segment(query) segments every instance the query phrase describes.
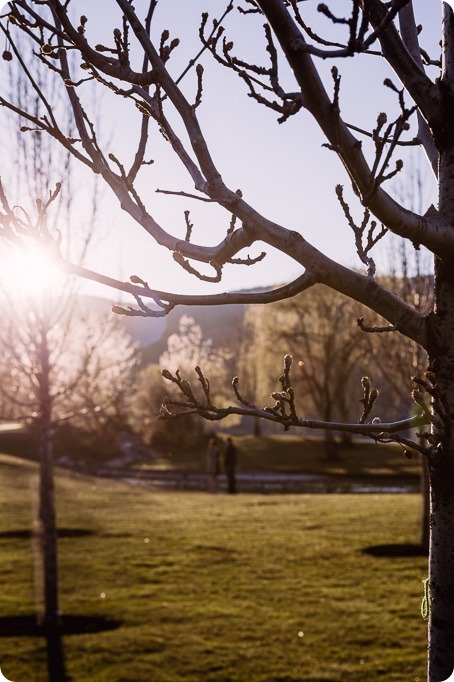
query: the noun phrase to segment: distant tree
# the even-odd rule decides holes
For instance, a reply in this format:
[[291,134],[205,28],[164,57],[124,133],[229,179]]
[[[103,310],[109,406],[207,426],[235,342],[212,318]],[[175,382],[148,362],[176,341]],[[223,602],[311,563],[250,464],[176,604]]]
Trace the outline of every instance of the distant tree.
[[[179,321],[178,332],[170,335],[167,341],[167,350],[159,357],[159,365],[168,366],[174,371],[178,370],[182,373],[186,373],[193,371],[195,366],[200,365],[209,368],[210,376],[217,380],[219,385],[224,389],[223,383],[225,379],[225,363],[229,354],[227,350],[215,348],[211,339],[204,338],[201,326],[195,322],[194,318],[184,314]],[[220,392],[218,387],[217,392]]]
[[[0,382],[1,418],[11,414],[27,423],[35,438],[39,463],[39,529],[43,564],[44,626],[50,631],[58,631],[60,615],[57,546],[57,521],[55,505],[53,465],[55,432],[58,424],[69,419],[77,407],[74,402],[79,384],[86,378],[100,345],[95,337],[96,325],[82,317],[76,303],[77,281],[66,276],[48,280],[50,271],[55,267],[45,245],[50,235],[56,236],[55,252],[60,251],[77,262],[83,262],[93,237],[97,218],[99,184],[96,178],[80,182],[77,172],[73,172],[72,155],[64,146],[55,148],[50,139],[37,127],[27,126],[27,118],[21,120],[21,127],[9,125],[2,130],[2,144],[10,163],[2,168],[0,187],[0,202],[7,217],[4,226],[15,222],[21,237],[1,244],[2,270],[0,274],[0,308],[2,319],[0,330]],[[8,66],[8,77],[4,84],[13,107],[31,110],[39,119],[52,118],[51,111],[59,111],[68,136],[72,137],[76,129],[70,113],[59,101],[58,93],[52,88],[52,76],[48,71],[36,68],[36,60],[31,58],[8,60],[8,49],[3,55]],[[52,681],[61,679],[65,671],[53,662],[49,653],[49,676]],[[9,196],[17,196],[19,205],[9,206],[5,191],[7,185]],[[17,50],[22,52],[24,36],[18,38]],[[17,259],[16,268],[8,267]],[[40,95],[47,90],[46,99]]]
[[[106,431],[109,412],[118,409],[130,387],[131,372],[136,364],[136,348],[117,320],[97,318],[89,320],[66,309],[63,315],[59,297],[53,304],[51,299],[20,302],[3,297],[0,301],[2,324],[0,331],[0,395],[2,399],[3,418],[10,417],[26,422],[37,440],[40,466],[39,517],[43,545],[44,577],[44,623],[53,630],[58,626],[59,616],[57,553],[57,526],[54,489],[53,456],[54,434],[60,423],[71,421],[99,434],[102,427]],[[65,300],[66,307],[72,303]]]
[[[400,299],[423,315],[427,315],[433,307],[434,289],[433,264],[430,252],[418,245],[391,234],[384,255],[387,264],[388,274],[382,278],[384,285],[391,289]],[[395,403],[395,415],[412,409],[411,391],[414,387],[413,377],[423,378],[427,368],[428,360],[426,350],[418,344],[404,335],[390,334],[384,339],[382,335],[370,334],[369,339],[374,353],[378,353],[379,359],[378,368],[386,382],[387,394],[393,398]],[[407,208],[418,213],[423,213],[430,187],[428,180],[424,178],[424,169],[411,155],[408,169],[396,178],[396,191],[402,204]]]
[[[394,419],[398,415],[415,413],[415,405],[412,395],[415,385],[426,386],[425,377],[428,367],[427,353],[420,345],[401,335],[392,335],[385,340],[379,335],[372,334],[369,339],[369,349],[377,380],[382,380],[382,388],[386,395],[390,417]],[[399,244],[400,248],[401,267],[389,279],[388,286],[407,303],[423,314],[428,314],[433,304],[433,276],[420,269],[419,253],[413,254],[407,253],[405,244]],[[430,493],[427,460],[422,453],[415,453],[419,456],[421,467],[421,484],[423,499],[421,518],[421,547],[428,552],[430,539]],[[409,430],[409,437],[418,441],[420,430]],[[405,454],[410,458],[414,455],[410,449]]]
[[84,358],[85,369],[67,402],[68,415],[66,419],[90,435],[91,447],[99,451],[102,457],[114,454],[118,446],[118,438],[122,431],[130,431],[129,416],[129,403],[135,384],[140,353],[137,345],[116,317],[110,314],[96,315],[92,313],[81,317],[75,336],[79,337],[80,349],[72,354],[72,358]]
[[[11,0],[1,23],[10,45],[3,58],[22,60],[13,38],[19,30],[29,38],[29,52],[66,92],[77,130],[77,137],[69,137],[51,106],[42,117],[26,106],[18,107],[5,95],[0,96],[0,104],[62,144],[78,160],[107,183],[123,209],[160,245],[172,252],[178,265],[203,281],[219,282],[224,267],[231,264],[251,265],[264,258],[262,253],[247,257],[242,250],[260,242],[287,255],[305,271],[292,282],[278,290],[205,296],[158,291],[137,275],[128,284],[61,259],[62,268],[130,293],[138,303],[137,311],[124,306],[123,313],[161,316],[178,304],[270,303],[323,284],[362,304],[385,319],[375,333],[401,333],[428,351],[429,370],[414,394],[417,416],[388,423],[370,418],[377,394],[366,379],[362,380],[363,409],[357,424],[304,419],[296,412],[290,360],[288,356],[271,406],[264,410],[241,396],[237,380],[234,384],[238,404],[218,408],[211,399],[206,376],[198,374],[203,400],[199,400],[183,377],[168,372],[169,381],[181,391],[180,405],[211,420],[234,414],[258,416],[284,425],[348,431],[396,442],[420,452],[429,460],[432,523],[430,559],[429,682],[438,682],[451,676],[454,666],[454,427],[454,277],[454,138],[452,125],[454,106],[454,22],[452,6],[442,2],[442,22],[434,56],[420,45],[420,31],[411,0],[350,0],[331,10],[326,3],[318,4],[319,16],[311,11],[311,3],[292,0],[243,0],[217,4],[221,17],[211,22],[207,13],[203,14],[199,33],[202,46],[191,54],[183,67],[175,57],[180,41],[167,29],[159,30],[159,3],[109,0],[104,13],[103,33],[109,45],[98,43],[89,17],[72,14],[73,4],[56,0]],[[247,154],[247,139],[231,131],[229,119],[216,132],[221,140],[211,139],[203,131],[204,101],[210,84],[202,63],[209,54],[227,71],[219,98],[219,78],[214,79],[215,96],[210,101],[225,111],[229,103],[230,76],[238,76],[251,99],[277,115],[281,124],[292,120],[295,144],[272,164],[293,177],[299,168],[310,163],[297,145],[315,129],[306,124],[300,132],[298,120],[308,114],[322,133],[325,147],[339,158],[353,192],[338,186],[336,192],[345,218],[351,229],[363,271],[341,265],[311,245],[294,225],[281,226],[276,217],[286,202],[277,205],[273,216],[265,217],[260,198],[232,178],[240,163],[220,169],[222,152],[236,145],[238,160]],[[139,172],[148,170],[147,143],[150,124],[156,124],[192,183],[167,193],[216,205],[227,213],[225,237],[218,243],[199,244],[193,240],[192,224],[186,212],[186,232],[182,235],[171,220],[165,227],[150,213],[150,178],[140,187]],[[372,250],[386,230],[429,249],[435,262],[434,307],[425,315],[397,296],[377,278]],[[105,152],[83,98],[88,78],[131,105],[131,122],[135,111],[139,142],[130,160]],[[387,191],[387,182],[402,170],[402,157],[408,145],[423,149],[438,185],[438,204],[422,214],[406,208]],[[373,58],[382,69],[379,78],[387,90],[378,88],[371,69],[348,90],[343,87],[341,71],[347,61],[362,64]],[[241,57],[232,35],[237,25],[224,29],[236,6],[247,28],[245,57]],[[10,240],[18,237],[17,222],[4,204],[1,235]],[[294,198],[296,226],[303,231],[305,222],[319,219],[301,211],[302,181]],[[419,445],[404,436],[409,427],[425,427]],[[244,106],[242,128],[257,127],[254,115]],[[366,103],[376,98],[377,115],[370,121]],[[362,217],[355,219],[348,202],[360,202]],[[82,61],[71,69],[67,54],[77,52]],[[195,266],[199,261],[212,267],[210,276]],[[323,198],[320,202],[320,230],[325,223]],[[166,403],[164,416],[172,418],[170,401]],[[276,133],[263,133],[264,145]],[[297,164],[288,164],[290,154],[297,157]],[[263,196],[269,188],[262,186],[258,195]]]
[[[325,422],[340,421],[348,422],[354,419],[351,397],[361,378],[358,368],[363,367],[367,352],[367,346],[356,321],[364,313],[360,305],[328,288],[315,289],[310,298],[298,295],[279,304],[272,304],[263,310],[264,333],[268,341],[268,348],[278,345],[282,353],[292,355],[297,366],[294,372],[294,383],[295,397],[306,413],[320,415]],[[338,447],[332,429],[326,429],[324,438],[326,459],[335,461],[339,456]]]
[[[404,335],[397,334],[383,335],[369,334],[369,343],[377,378],[381,376],[390,412],[390,417],[394,419],[399,415],[412,413],[416,407],[412,398],[412,391],[419,382],[423,382],[428,368],[428,357],[425,349]],[[389,273],[384,279],[384,284],[392,290],[400,299],[423,315],[428,315],[433,307],[434,295],[433,265],[431,255],[426,249],[391,234],[388,247],[385,252]],[[397,177],[396,182],[397,193],[402,204],[411,210],[422,213],[430,190],[430,178],[425,177],[423,168],[412,155],[406,174]],[[421,468],[421,485],[423,496],[421,519],[421,547],[428,552],[430,539],[430,499],[429,472],[426,457],[419,453]],[[412,431],[411,437],[418,441],[417,431]]]
[[179,420],[170,429],[167,422],[158,419],[163,394],[166,388],[159,366],[151,364],[139,372],[129,404],[130,421],[134,430],[147,445],[159,452],[168,453],[180,448],[188,443],[188,439],[200,433],[202,429],[201,418],[197,415],[187,415]]
[[[71,154],[63,147],[55,149],[48,136],[42,135],[40,130],[22,126],[22,131],[10,125],[2,130],[3,147],[10,161],[7,168],[3,167],[0,188],[0,201],[5,211],[15,216],[21,237],[12,245],[1,243],[0,250],[3,266],[0,275],[0,308],[2,319],[0,330],[0,418],[11,416],[27,423],[36,443],[39,463],[39,529],[43,562],[44,624],[49,631],[56,631],[59,623],[57,532],[53,470],[53,445],[56,424],[69,418],[78,383],[87,372],[87,365],[96,348],[87,338],[93,335],[95,327],[82,319],[75,303],[76,282],[61,276],[48,279],[54,266],[44,244],[51,233],[65,239],[64,254],[82,263],[94,232],[98,201],[98,184],[96,179],[78,185],[72,172]],[[58,94],[52,91],[50,74],[36,69],[34,59],[27,59],[27,63],[10,60],[7,84],[11,101],[18,107],[30,108],[38,116],[45,116],[51,108],[59,109]],[[49,659],[50,680],[60,679],[64,672]],[[21,208],[9,206],[3,182],[12,196],[20,197]],[[72,134],[74,126],[68,111],[61,110],[68,133]],[[49,91],[45,104],[39,94],[41,88]],[[83,229],[73,230],[76,220],[83,224]],[[61,191],[61,182],[65,184],[65,192]]]
[[[198,375],[201,367],[210,374],[209,391],[221,405],[229,396],[228,375],[229,362],[232,352],[227,348],[215,348],[212,339],[204,338],[202,329],[191,316],[183,315],[180,320],[178,332],[169,336],[167,343],[167,350],[159,357],[159,366],[168,367],[179,376]],[[178,391],[174,389],[174,395],[178,397]],[[202,385],[200,392],[203,396],[204,390]],[[200,429],[202,429],[203,420],[200,424]]]
[[[203,431],[203,421],[197,414],[187,415],[170,430],[167,424],[157,419],[162,401],[162,395],[167,389],[157,365],[150,365],[140,372],[133,398],[131,402],[132,420],[135,429],[144,438],[145,442],[159,450],[170,450],[183,444],[188,436]],[[167,350],[159,357],[159,365],[170,367],[172,371],[185,376],[195,373],[194,367],[209,368],[211,383],[210,389],[219,401],[228,394],[227,382],[230,353],[227,349],[217,349],[211,339],[205,338],[201,327],[191,316],[183,315],[179,322],[178,331],[167,338]],[[174,391],[174,398],[178,398],[178,391]]]
[[[238,351],[235,355],[235,373],[240,377],[243,392],[256,404],[265,403],[270,393],[273,389],[272,378],[276,369],[276,361],[279,351],[267,332],[267,322],[264,309],[258,306],[248,306],[245,311],[243,322],[239,331],[240,342]],[[252,416],[254,436],[260,436],[262,432],[262,420],[257,416]]]

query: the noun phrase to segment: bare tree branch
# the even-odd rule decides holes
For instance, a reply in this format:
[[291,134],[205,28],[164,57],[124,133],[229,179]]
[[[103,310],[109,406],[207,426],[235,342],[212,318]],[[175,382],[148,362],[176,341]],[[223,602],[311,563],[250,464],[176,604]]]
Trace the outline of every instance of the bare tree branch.
[[[363,391],[363,412],[358,423],[346,423],[299,418],[296,411],[295,398],[290,375],[292,359],[288,354],[284,359],[284,371],[280,378],[281,390],[272,393],[271,396],[275,402],[272,406],[259,408],[240,394],[238,377],[234,378],[232,383],[235,395],[241,406],[218,407],[213,404],[209,388],[209,383],[200,367],[196,367],[196,373],[203,390],[203,398],[198,397],[191,385],[178,371],[173,375],[168,369],[162,370],[162,376],[177,387],[183,398],[166,397],[162,405],[159,418],[168,420],[177,419],[189,414],[198,414],[211,421],[221,420],[230,415],[253,416],[280,424],[287,430],[293,427],[337,431],[370,436],[375,439],[390,442],[404,442],[408,446],[410,441],[404,441],[399,432],[429,424],[431,418],[424,410],[414,417],[390,423],[382,423],[377,417],[369,423],[365,422],[378,396],[378,392],[370,387],[370,381],[367,377],[362,379]],[[176,407],[177,411],[171,412],[171,407]]]
[[[399,20],[401,33],[403,41],[407,49],[414,60],[423,71],[424,69],[419,42],[418,35],[412,2],[408,2],[399,12]],[[431,133],[429,127],[420,110],[417,111],[418,120],[418,138],[426,152],[428,158],[432,167],[433,172],[436,178],[438,177],[438,168],[439,156]]]
[[[333,107],[311,58],[306,49],[306,41],[281,0],[260,0],[259,5],[275,30],[278,39],[289,63],[292,67],[299,85],[305,94],[306,107],[317,121],[327,138],[330,145],[339,155],[355,185],[362,200],[387,228],[399,235],[425,245],[434,252],[441,251],[442,243],[446,246],[451,240],[447,226],[442,227],[438,219],[433,220],[431,216],[422,217],[404,209],[391,198],[382,188],[378,188],[371,194],[371,171],[361,150],[361,146]],[[424,116],[435,121],[440,115],[440,97],[437,88],[417,66],[406,49],[391,23],[380,36],[383,41],[383,35],[390,36],[386,39],[392,56],[388,59],[394,68],[401,57],[403,61],[398,71],[410,93],[420,106]],[[381,9],[374,14],[379,25],[383,20],[386,12],[382,3],[371,0],[371,6],[375,7],[380,5]]]

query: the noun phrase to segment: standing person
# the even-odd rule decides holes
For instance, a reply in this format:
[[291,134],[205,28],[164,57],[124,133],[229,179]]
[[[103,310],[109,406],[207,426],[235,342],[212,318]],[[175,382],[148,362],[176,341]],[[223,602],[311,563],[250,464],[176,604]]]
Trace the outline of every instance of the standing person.
[[211,437],[208,443],[207,458],[208,488],[211,493],[214,493],[218,491],[218,476],[220,472],[220,450],[216,437]]
[[236,486],[236,482],[235,471],[237,460],[237,450],[233,442],[232,438],[229,437],[227,440],[227,446],[224,453],[224,470],[226,474],[227,478],[228,488],[228,493],[233,494],[237,493]]

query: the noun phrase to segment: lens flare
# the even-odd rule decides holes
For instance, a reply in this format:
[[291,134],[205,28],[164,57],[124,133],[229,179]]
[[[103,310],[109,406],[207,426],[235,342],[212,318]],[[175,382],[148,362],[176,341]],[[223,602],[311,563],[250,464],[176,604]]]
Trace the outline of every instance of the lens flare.
[[62,275],[49,252],[36,245],[32,244],[22,248],[9,248],[2,253],[2,264],[0,274],[0,297],[2,293],[12,298],[23,299],[39,299],[54,295],[62,283]]

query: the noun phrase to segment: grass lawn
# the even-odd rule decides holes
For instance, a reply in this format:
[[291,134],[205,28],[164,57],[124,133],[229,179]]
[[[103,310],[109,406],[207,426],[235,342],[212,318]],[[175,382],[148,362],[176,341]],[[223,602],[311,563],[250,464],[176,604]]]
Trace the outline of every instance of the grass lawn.
[[[58,505],[60,528],[86,531],[86,535],[60,538],[61,607],[65,614],[108,617],[120,621],[119,628],[95,634],[74,634],[63,637],[67,670],[74,682],[168,682],[180,680],[199,682],[367,682],[380,679],[389,682],[422,682],[425,678],[426,626],[420,615],[422,580],[428,572],[423,557],[373,557],[362,550],[373,545],[418,542],[419,496],[410,495],[241,495],[235,496],[159,491],[63,472],[58,474]],[[11,532],[29,530],[36,493],[36,470],[33,464],[3,454],[0,458],[1,499],[0,534],[0,570],[3,588],[0,594],[0,618],[34,612],[31,540]],[[45,641],[38,637],[0,637],[0,668],[7,678],[16,682],[46,682]]]

